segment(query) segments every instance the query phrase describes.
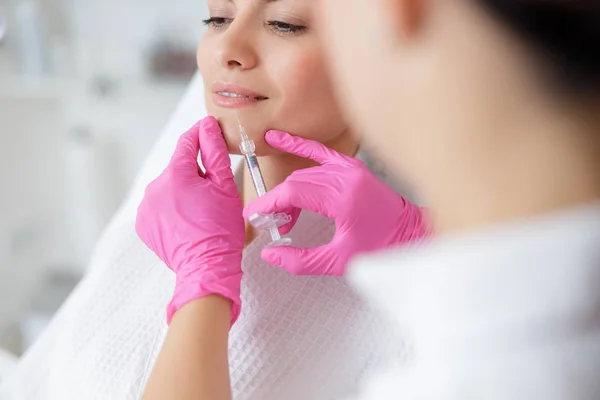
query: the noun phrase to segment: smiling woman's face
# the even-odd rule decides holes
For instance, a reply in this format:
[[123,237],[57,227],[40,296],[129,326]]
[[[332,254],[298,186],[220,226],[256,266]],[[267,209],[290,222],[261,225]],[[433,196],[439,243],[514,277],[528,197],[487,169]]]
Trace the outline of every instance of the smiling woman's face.
[[267,155],[275,152],[264,141],[265,132],[272,129],[281,130],[328,144],[348,135],[346,124],[333,97],[330,80],[323,60],[321,44],[313,28],[311,17],[316,6],[316,0],[208,0],[210,19],[206,21],[208,28],[199,45],[197,56],[199,68],[204,80],[207,111],[218,119],[222,127],[231,152],[238,153],[239,137],[236,120],[236,111],[249,135],[256,143],[258,155]]

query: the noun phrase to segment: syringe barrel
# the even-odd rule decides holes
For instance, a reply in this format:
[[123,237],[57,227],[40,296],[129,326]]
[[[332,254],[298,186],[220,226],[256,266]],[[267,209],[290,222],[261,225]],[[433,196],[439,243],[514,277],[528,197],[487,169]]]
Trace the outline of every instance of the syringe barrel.
[[243,155],[252,155],[255,151],[255,145],[253,141],[247,140],[243,140],[240,144],[240,150]]
[[266,194],[267,190],[261,173],[257,158],[255,154],[246,154],[245,158],[247,165],[249,171],[255,188],[258,196],[261,197]]

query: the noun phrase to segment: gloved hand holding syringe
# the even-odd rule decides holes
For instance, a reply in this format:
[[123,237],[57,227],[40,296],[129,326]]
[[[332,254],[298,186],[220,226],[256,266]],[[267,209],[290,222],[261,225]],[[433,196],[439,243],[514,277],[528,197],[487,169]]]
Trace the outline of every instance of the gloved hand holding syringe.
[[[240,121],[237,111],[236,116],[238,122],[238,126],[241,138],[241,142],[239,148],[246,161],[246,164],[251,176],[252,181],[258,197],[264,196],[267,192],[266,186],[258,163],[258,159],[255,153],[255,143],[249,137]],[[293,241],[289,238],[282,238],[278,228],[290,222],[292,218],[285,214],[255,214],[249,217],[249,222],[255,229],[262,230],[268,230],[271,236],[272,242],[268,245],[269,247],[280,246],[289,246]]]

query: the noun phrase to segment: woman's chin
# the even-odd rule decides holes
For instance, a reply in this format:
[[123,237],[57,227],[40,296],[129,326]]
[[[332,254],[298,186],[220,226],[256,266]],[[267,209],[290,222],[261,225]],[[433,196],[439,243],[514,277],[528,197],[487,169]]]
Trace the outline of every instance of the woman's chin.
[[[255,138],[251,137],[255,144],[255,154],[260,157],[269,156],[274,155],[282,153],[275,149],[270,146],[265,142],[264,137],[259,138]],[[225,133],[224,134],[227,145],[229,154],[236,155],[242,155],[240,148],[241,139],[238,137],[231,137]]]
[[[241,149],[240,151],[241,138],[237,124],[220,121],[221,128],[227,145],[229,154],[241,155]],[[267,144],[264,138],[265,132],[258,134],[255,132],[248,132],[249,137],[255,144],[255,152],[257,156],[266,156],[278,154],[280,152]]]

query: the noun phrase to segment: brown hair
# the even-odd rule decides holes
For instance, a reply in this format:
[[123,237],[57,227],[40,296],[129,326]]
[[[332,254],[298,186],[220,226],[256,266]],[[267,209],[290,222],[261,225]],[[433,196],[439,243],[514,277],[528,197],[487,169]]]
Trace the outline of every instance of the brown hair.
[[546,60],[551,70],[562,86],[573,91],[600,96],[600,0],[475,0],[489,10],[492,15],[499,19],[531,45],[538,50],[540,55]]

